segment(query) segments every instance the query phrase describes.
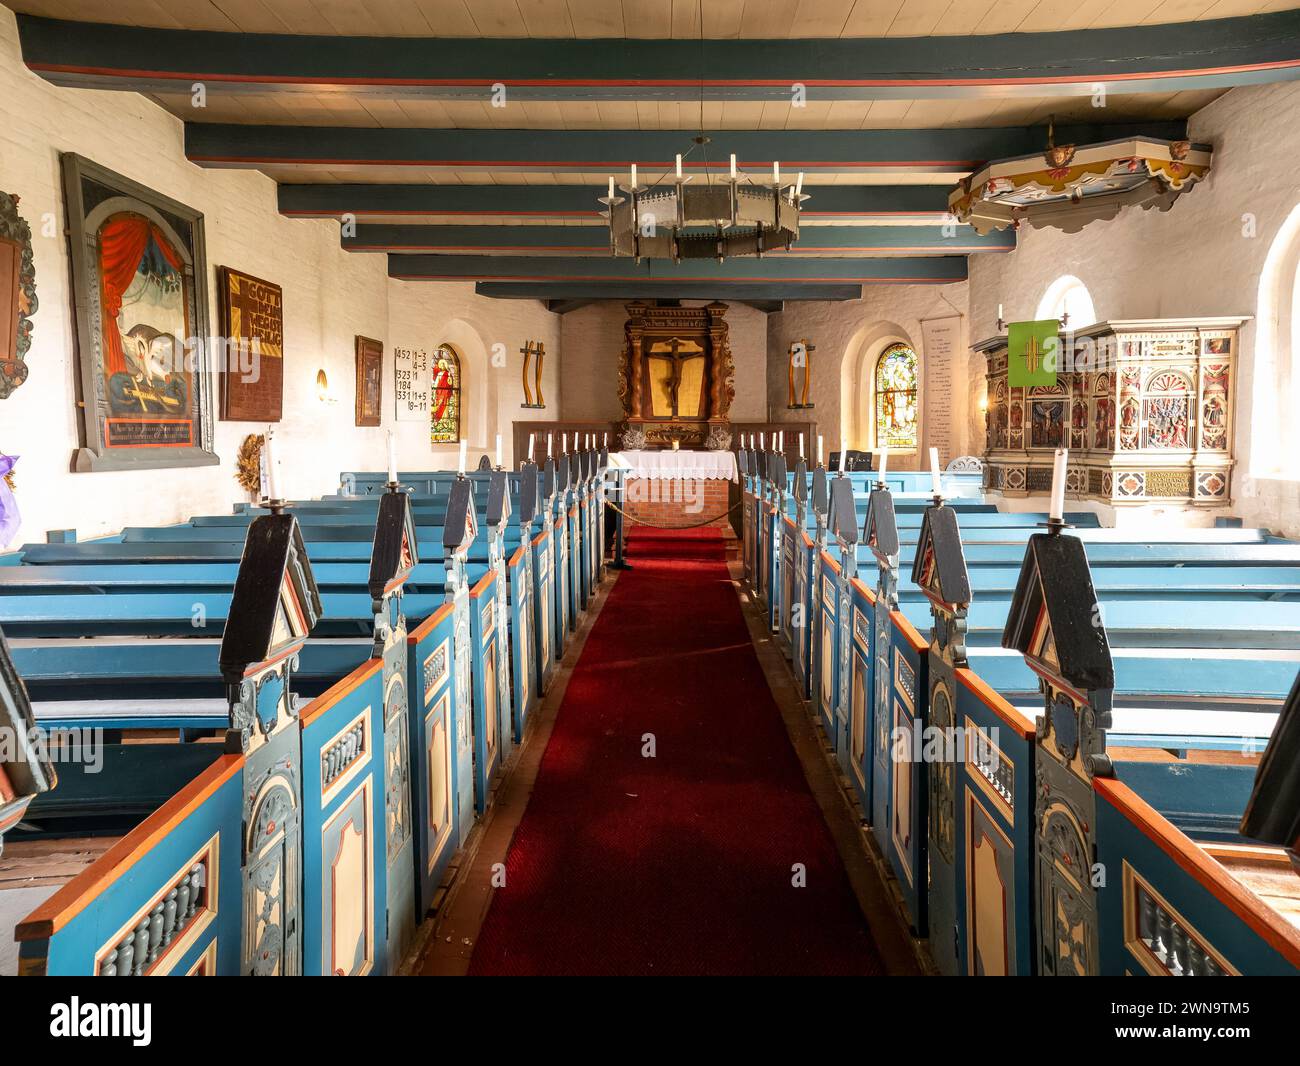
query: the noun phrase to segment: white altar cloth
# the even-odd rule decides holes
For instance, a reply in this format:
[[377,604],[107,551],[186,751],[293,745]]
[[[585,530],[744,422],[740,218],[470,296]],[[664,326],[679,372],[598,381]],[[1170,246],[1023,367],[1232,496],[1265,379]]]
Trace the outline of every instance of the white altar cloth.
[[631,450],[610,454],[611,466],[623,469],[627,476],[655,480],[720,480],[739,481],[735,455],[730,451],[662,450]]

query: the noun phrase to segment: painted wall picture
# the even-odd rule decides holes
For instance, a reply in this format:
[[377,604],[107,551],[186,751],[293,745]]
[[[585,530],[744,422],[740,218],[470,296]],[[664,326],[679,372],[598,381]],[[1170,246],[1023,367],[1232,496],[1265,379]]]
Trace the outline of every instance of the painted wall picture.
[[32,317],[37,308],[34,263],[30,227],[18,212],[19,197],[0,191],[0,399],[6,398],[26,380],[28,369],[25,360],[31,345]]
[[212,465],[219,461],[212,449],[212,414],[208,380],[209,365],[203,219],[200,213],[70,152],[62,156],[65,195],[67,199],[80,385],[81,446],[72,464],[77,471]]
[[283,294],[280,286],[225,266],[217,269],[219,333],[225,341],[223,367],[219,376],[221,384],[221,419],[229,421],[277,422],[281,420],[283,407]]
[[356,374],[355,391],[355,425],[361,427],[377,427],[381,425],[382,369],[383,345],[380,341],[356,335],[355,340]]

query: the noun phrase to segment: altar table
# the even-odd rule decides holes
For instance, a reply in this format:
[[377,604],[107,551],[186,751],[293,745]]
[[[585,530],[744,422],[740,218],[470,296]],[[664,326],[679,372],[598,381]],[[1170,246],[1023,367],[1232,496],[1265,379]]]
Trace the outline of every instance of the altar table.
[[738,482],[739,478],[735,454],[728,450],[706,451],[661,449],[657,450],[629,450],[611,455],[611,465],[624,470],[627,478],[640,478],[652,480],[718,480]]

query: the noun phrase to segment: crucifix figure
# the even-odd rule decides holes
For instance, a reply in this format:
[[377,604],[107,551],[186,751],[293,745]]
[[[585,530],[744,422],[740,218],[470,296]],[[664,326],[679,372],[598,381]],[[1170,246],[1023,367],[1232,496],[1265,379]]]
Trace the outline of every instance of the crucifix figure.
[[670,397],[672,417],[675,418],[679,417],[678,403],[679,399],[679,391],[682,381],[682,363],[688,359],[694,358],[699,354],[694,352],[682,354],[679,350],[680,340],[675,337],[671,339],[669,359],[671,360],[672,368],[668,381],[668,388]]

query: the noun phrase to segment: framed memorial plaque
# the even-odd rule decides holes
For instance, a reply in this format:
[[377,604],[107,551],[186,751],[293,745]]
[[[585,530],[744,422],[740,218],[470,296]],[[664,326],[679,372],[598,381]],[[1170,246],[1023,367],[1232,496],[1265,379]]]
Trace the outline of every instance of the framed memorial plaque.
[[217,269],[219,324],[220,335],[224,340],[225,366],[219,376],[221,384],[221,419],[227,421],[277,422],[282,418],[283,396],[283,312],[281,287],[225,266]]
[[25,359],[31,345],[32,317],[37,308],[31,235],[29,225],[18,213],[18,196],[0,192],[0,399],[6,398],[26,380],[28,370]]
[[79,376],[79,448],[72,463],[75,471],[88,471],[214,465],[220,460],[213,450],[212,403],[210,393],[204,229],[202,214],[75,154],[66,152],[61,158],[68,219]]
[[355,426],[378,427],[381,423],[382,375],[383,346],[381,342],[358,335],[355,339],[356,355],[356,393]]

